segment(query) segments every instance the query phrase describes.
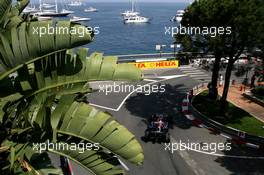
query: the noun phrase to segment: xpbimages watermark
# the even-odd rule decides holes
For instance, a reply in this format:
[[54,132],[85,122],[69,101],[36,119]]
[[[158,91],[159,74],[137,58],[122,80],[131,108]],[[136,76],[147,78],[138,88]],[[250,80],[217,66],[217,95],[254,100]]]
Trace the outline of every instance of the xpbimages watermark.
[[103,85],[99,85],[99,92],[103,93],[106,95],[110,94],[111,93],[128,93],[133,92],[142,93],[146,95],[150,95],[152,93],[163,93],[166,91],[165,86],[165,85],[145,85],[140,85],[122,84],[117,84],[114,82],[113,84]]
[[33,146],[33,150],[38,152],[41,153],[48,150],[65,151],[69,150],[74,151],[78,151],[79,153],[83,153],[88,150],[88,151],[92,150],[96,151],[100,149],[99,144],[99,143],[64,143],[61,142],[57,143],[51,142],[48,140],[47,142],[43,143],[34,143]]
[[189,140],[186,142],[184,142],[180,140],[179,142],[167,143],[165,143],[165,151],[170,151],[173,155],[174,151],[194,151],[203,152],[211,154],[215,154],[218,151],[229,151],[232,149],[231,144],[232,143],[208,143],[202,142],[204,143],[198,143],[190,142]]
[[207,35],[212,37],[216,37],[218,35],[230,35],[232,32],[232,27],[188,27],[182,26],[181,24],[177,27],[171,27],[165,26],[165,35],[169,35],[172,37],[173,37],[177,34],[186,35],[184,34],[193,35]]
[[87,34],[89,34],[92,32],[94,32],[95,35],[98,35],[100,32],[100,27],[86,27],[82,26],[76,27],[70,27],[56,26],[52,26],[48,24],[48,26],[34,27],[33,28],[33,33],[34,35],[38,35],[41,37],[45,35],[52,35],[56,34],[65,35],[76,35],[79,37],[83,37]]

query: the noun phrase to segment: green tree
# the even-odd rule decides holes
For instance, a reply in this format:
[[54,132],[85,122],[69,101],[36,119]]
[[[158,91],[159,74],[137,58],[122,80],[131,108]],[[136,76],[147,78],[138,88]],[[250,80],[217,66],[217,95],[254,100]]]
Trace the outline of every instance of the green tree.
[[[215,55],[215,61],[213,69],[211,84],[212,87],[209,96],[215,100],[217,96],[217,83],[220,66],[221,57],[224,55],[224,50],[223,46],[224,40],[224,36],[217,35],[213,37],[209,34],[205,35],[201,34],[201,30],[206,27],[209,29],[211,26],[218,27],[228,27],[227,24],[223,25],[223,24],[219,22],[219,14],[222,10],[222,6],[220,4],[224,3],[219,1],[205,0],[200,1],[195,1],[192,5],[188,7],[181,23],[181,26],[188,27],[194,31],[191,35],[190,39],[192,39],[193,45],[197,50],[201,50],[205,54],[211,52]],[[200,33],[196,31],[196,28],[201,28]]]
[[84,150],[79,147],[75,149],[50,149],[44,150],[69,158],[95,174],[123,174],[124,170],[119,165],[118,156],[138,165],[142,164],[144,158],[142,149],[134,135],[121,125],[108,113],[99,111],[83,101],[84,94],[91,93],[92,89],[88,86],[90,81],[119,80],[141,81],[141,71],[131,64],[117,64],[117,58],[112,56],[104,56],[100,53],[93,53],[87,57],[88,49],[79,47],[76,54],[70,49],[91,42],[94,38],[93,32],[87,32],[83,37],[79,37],[77,33],[63,34],[56,33],[42,35],[34,33],[34,29],[43,27],[47,30],[48,26],[61,27],[68,30],[86,30],[85,26],[67,21],[40,21],[21,13],[30,1],[20,0],[15,3],[10,0],[0,0],[0,99],[0,168],[1,174],[62,174],[59,170],[53,168],[46,153],[39,153],[34,144],[51,142],[60,144],[67,148],[73,143],[78,144],[95,144],[99,143],[98,148]]
[[[228,63],[225,75],[225,84],[221,100],[222,101],[221,114],[224,115],[226,106],[226,100],[230,83],[230,79],[234,63],[238,60],[240,55],[245,49],[253,47],[257,45],[257,38],[263,35],[263,33],[257,30],[258,26],[263,30],[263,26],[259,26],[262,18],[261,10],[263,7],[262,1],[258,0],[243,0],[239,1],[233,0],[200,0],[195,2],[190,6],[189,6],[181,24],[188,27],[198,27],[202,28],[206,27],[214,30],[207,33],[210,33],[201,35],[201,42],[205,43],[201,45],[209,51],[213,52],[215,56],[215,60],[212,79],[213,93],[217,88],[217,81],[221,57],[224,57],[228,59]],[[227,27],[231,27],[231,32],[226,31]],[[217,34],[215,32],[216,26],[218,30]],[[218,31],[221,27],[221,32]],[[223,33],[223,27],[225,30]]]

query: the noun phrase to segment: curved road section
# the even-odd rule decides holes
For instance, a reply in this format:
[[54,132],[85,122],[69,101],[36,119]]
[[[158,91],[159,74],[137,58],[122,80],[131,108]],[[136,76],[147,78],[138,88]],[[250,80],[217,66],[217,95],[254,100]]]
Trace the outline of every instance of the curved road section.
[[[109,112],[121,123],[131,131],[141,143],[144,151],[145,159],[144,164],[139,167],[129,164],[124,161],[128,174],[135,175],[207,175],[256,174],[264,174],[264,153],[250,148],[244,148],[231,144],[224,137],[210,133],[208,130],[192,126],[191,122],[187,119],[179,112],[182,100],[188,90],[202,82],[209,81],[211,76],[208,73],[201,70],[187,67],[183,67],[176,70],[161,69],[153,71],[149,70],[144,72],[144,81],[138,83],[128,84],[134,87],[127,91],[124,90],[125,85],[129,85],[125,82],[121,83],[107,82],[96,82],[90,85],[99,90],[89,95],[88,99],[91,104],[101,110]],[[174,119],[170,127],[171,143],[167,144],[163,143],[143,142],[142,137],[147,126],[147,118],[153,114],[166,114]],[[232,149],[217,149],[215,145],[228,145]],[[75,174],[88,174],[80,171],[78,167],[74,166]],[[154,87],[155,92],[149,93],[148,89]],[[113,86],[119,86],[120,90],[116,88],[114,93]],[[144,87],[144,93],[137,88]],[[183,145],[182,149],[179,145]],[[193,144],[198,147],[193,147]],[[106,94],[106,87],[108,90]]]

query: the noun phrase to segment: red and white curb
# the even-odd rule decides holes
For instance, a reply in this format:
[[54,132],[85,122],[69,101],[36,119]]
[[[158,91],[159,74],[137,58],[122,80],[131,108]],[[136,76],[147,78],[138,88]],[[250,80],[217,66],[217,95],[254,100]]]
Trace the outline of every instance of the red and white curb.
[[[253,144],[245,141],[243,138],[243,133],[241,133],[241,136],[234,137],[216,130],[216,129],[206,126],[203,122],[195,117],[189,109],[190,104],[191,106],[191,102],[190,100],[193,96],[193,90],[189,91],[186,96],[183,100],[181,105],[182,111],[182,112],[186,118],[192,122],[192,125],[202,128],[204,128],[208,130],[212,133],[216,135],[220,135],[231,141],[231,142],[242,146],[243,145],[252,148],[258,149],[262,149],[264,148],[259,145]],[[196,89],[197,91],[197,88],[193,88]]]
[[187,96],[183,99],[181,107],[182,108],[182,112],[185,116],[185,117],[191,121],[192,121],[192,124],[198,127],[205,128],[206,128],[208,127],[204,125],[201,120],[198,119],[194,117],[190,110],[189,109],[190,103],[191,103],[189,99],[190,99],[190,93],[187,93]]

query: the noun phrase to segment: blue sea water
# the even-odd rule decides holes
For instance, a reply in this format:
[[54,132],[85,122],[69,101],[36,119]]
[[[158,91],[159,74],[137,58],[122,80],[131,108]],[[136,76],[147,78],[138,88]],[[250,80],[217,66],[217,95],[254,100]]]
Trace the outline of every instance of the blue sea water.
[[[139,3],[137,6],[137,10],[139,10],[142,16],[150,17],[152,22],[143,24],[124,24],[120,13],[131,8],[129,3],[88,3],[80,7],[72,7],[69,9],[75,11],[74,15],[82,17],[88,17],[92,20],[88,22],[83,22],[87,25],[94,27],[99,27],[100,34],[98,34],[93,42],[84,47],[89,47],[90,51],[98,51],[103,52],[107,55],[132,54],[137,53],[156,53],[155,48],[156,44],[160,44],[167,45],[163,50],[164,51],[172,52],[172,49],[170,47],[174,40],[169,34],[165,34],[165,27],[173,27],[179,24],[170,21],[171,17],[175,15],[177,10],[181,9],[185,9],[188,4],[184,3]],[[88,13],[84,12],[85,7],[86,8],[92,6],[98,9],[100,11],[93,13]]]

